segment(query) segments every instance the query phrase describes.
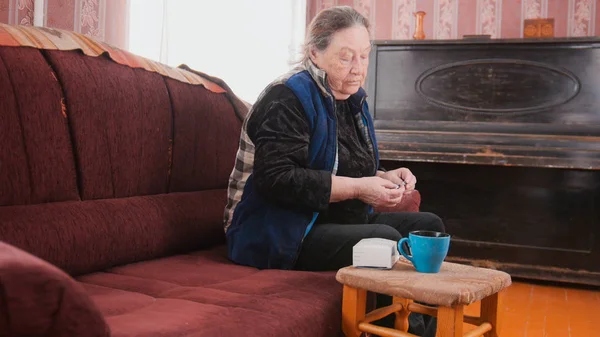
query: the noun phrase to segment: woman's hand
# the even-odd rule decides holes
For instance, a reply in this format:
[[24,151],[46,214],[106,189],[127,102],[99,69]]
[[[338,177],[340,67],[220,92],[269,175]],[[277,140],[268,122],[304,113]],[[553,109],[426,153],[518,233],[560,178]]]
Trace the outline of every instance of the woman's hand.
[[357,198],[366,203],[374,207],[394,207],[400,202],[405,191],[405,187],[394,183],[392,181],[375,176],[369,177],[358,178]]
[[400,168],[395,170],[387,171],[377,176],[388,180],[398,185],[404,185],[407,192],[414,191],[417,180],[416,178],[408,168]]

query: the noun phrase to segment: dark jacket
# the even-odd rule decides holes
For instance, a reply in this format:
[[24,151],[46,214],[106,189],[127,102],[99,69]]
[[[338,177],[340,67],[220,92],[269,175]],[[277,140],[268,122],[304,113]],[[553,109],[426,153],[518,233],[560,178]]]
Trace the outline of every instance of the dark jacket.
[[[245,183],[241,200],[236,205],[230,225],[226,232],[230,258],[236,263],[262,268],[291,269],[294,265],[304,237],[309,232],[320,212],[302,207],[285,207],[269,201],[257,189],[254,175],[250,174]],[[310,130],[310,139],[307,168],[319,172],[320,177],[329,177],[337,171],[337,138],[335,101],[330,91],[316,80],[313,74],[307,70],[302,70],[279,82],[292,91],[300,102]],[[373,124],[366,102],[366,93],[361,89],[349,98],[349,106],[356,110],[352,113],[360,114],[366,135],[370,142],[369,146],[374,153],[376,163],[379,163]],[[266,103],[259,98],[257,105]],[[268,93],[260,97],[268,97]]]

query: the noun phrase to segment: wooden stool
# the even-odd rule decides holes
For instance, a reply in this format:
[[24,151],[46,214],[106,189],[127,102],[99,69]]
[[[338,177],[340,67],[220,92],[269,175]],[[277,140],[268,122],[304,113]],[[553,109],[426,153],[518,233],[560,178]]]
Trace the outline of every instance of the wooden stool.
[[[498,337],[497,328],[498,293],[511,284],[511,277],[506,273],[494,270],[444,262],[439,273],[435,274],[418,273],[406,259],[401,258],[391,270],[383,270],[348,267],[339,270],[335,278],[344,285],[343,294],[342,327],[346,337],[359,337],[363,331],[386,337],[414,337],[415,335],[408,333],[408,316],[411,311],[437,317],[437,337],[474,337],[482,335],[486,337]],[[367,291],[393,296],[393,304],[366,314],[366,297]],[[371,323],[394,312],[396,316],[394,329],[377,326]],[[464,306],[481,300],[481,310],[480,317],[464,316]],[[463,336],[463,322],[479,326]],[[414,302],[427,303],[428,305],[419,304]]]

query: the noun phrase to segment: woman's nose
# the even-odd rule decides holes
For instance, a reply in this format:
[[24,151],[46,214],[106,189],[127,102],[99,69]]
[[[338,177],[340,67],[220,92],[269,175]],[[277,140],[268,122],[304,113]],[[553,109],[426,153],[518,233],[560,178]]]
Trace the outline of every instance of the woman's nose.
[[363,64],[362,63],[359,58],[355,58],[352,64],[351,73],[356,74],[358,74],[362,73]]

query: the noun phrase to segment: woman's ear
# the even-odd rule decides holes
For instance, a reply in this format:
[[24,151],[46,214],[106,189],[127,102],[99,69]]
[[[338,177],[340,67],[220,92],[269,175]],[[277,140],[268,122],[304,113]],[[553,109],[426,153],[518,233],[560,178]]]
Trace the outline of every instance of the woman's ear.
[[309,57],[312,62],[316,65],[318,66],[317,61],[318,57],[317,53],[319,52],[314,47],[310,47],[309,50]]

